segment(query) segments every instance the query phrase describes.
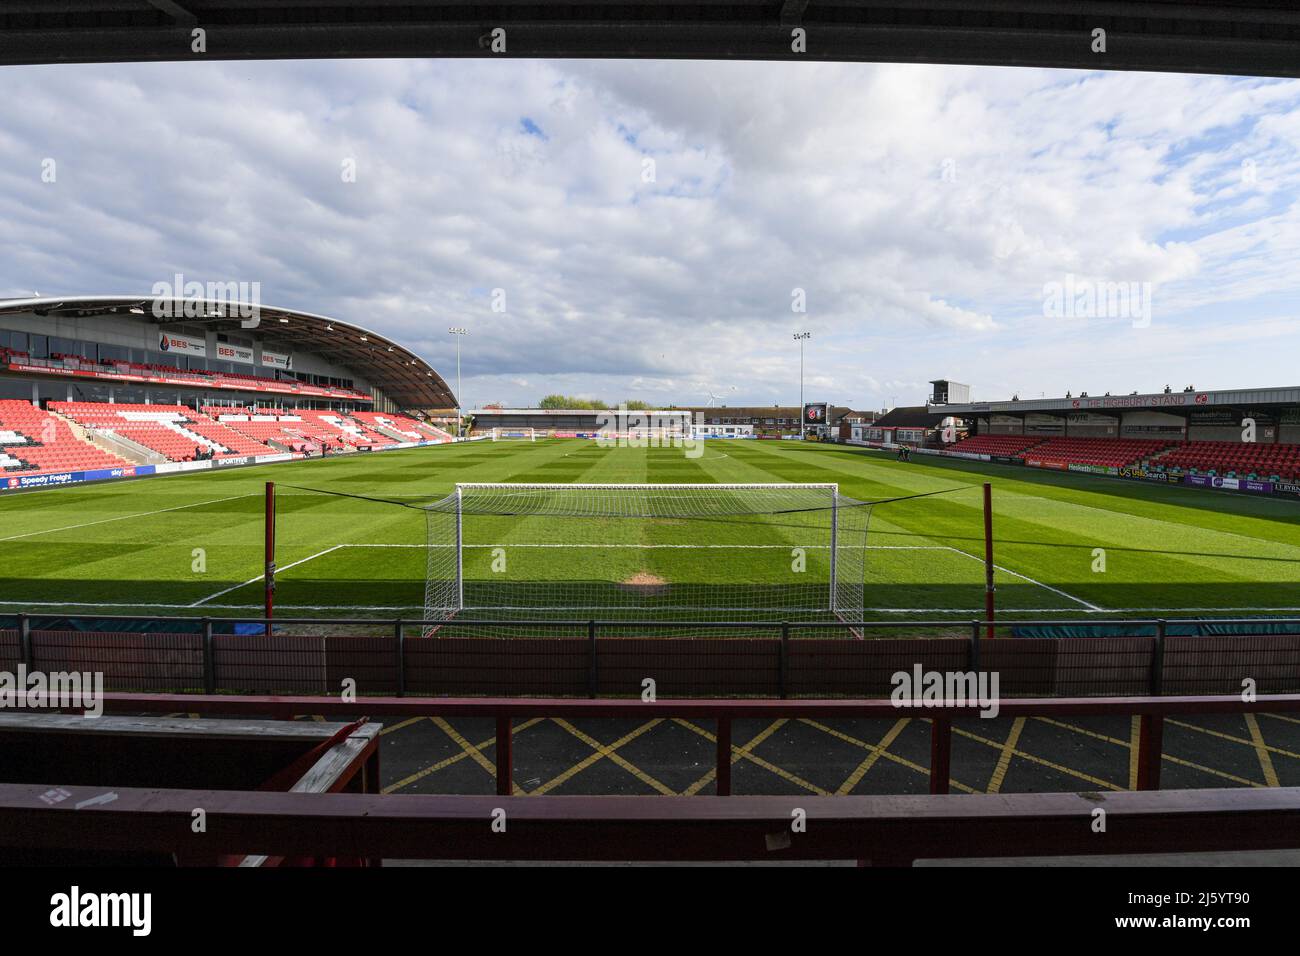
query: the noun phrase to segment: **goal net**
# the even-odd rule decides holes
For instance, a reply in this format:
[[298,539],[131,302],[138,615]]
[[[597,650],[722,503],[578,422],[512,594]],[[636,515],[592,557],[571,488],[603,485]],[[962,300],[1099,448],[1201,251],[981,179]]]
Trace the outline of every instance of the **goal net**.
[[[492,628],[463,628],[459,624],[474,621],[661,621],[862,621],[869,505],[840,495],[836,484],[458,484],[454,493],[427,508],[428,548],[425,620],[459,622],[454,633],[499,633]],[[689,628],[665,628],[665,635],[687,636]]]
[[515,428],[493,427],[492,432],[492,440],[521,440],[536,441],[535,429],[530,427],[524,428]]

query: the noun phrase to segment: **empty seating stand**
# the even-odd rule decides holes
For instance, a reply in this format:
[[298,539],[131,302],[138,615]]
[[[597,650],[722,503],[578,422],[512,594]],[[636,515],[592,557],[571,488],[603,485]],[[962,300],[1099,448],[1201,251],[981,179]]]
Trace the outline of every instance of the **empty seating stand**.
[[335,448],[391,447],[403,441],[452,440],[443,430],[404,415],[210,406],[198,411],[182,405],[81,402],[51,402],[47,411],[21,400],[0,400],[0,479],[9,474],[35,475],[128,468],[138,463],[109,452],[75,434],[69,420],[93,432],[116,435],[171,461],[192,461],[200,451],[218,459],[252,457],[275,454],[287,449],[313,454],[325,443]]
[[1159,470],[1173,469],[1199,474],[1294,481],[1300,480],[1300,445],[1290,444],[1230,442],[1218,441],[1183,442],[1153,459],[1151,464]]
[[1040,435],[979,435],[968,438],[949,447],[951,451],[1018,458],[1055,466],[1077,464],[1117,468],[1129,466],[1151,458],[1168,449],[1171,443],[1167,440],[1155,439],[1045,437]]
[[199,451],[220,458],[272,454],[274,450],[263,443],[239,434],[185,406],[177,405],[115,404],[75,402],[51,402],[50,408],[92,429],[120,436],[161,455],[171,461],[194,460]]
[[319,436],[333,444],[343,444],[355,447],[382,447],[397,444],[396,440],[371,430],[342,412],[315,410],[299,410],[296,414]]
[[359,411],[349,412],[349,417],[360,423],[373,432],[383,434],[378,430],[382,428],[401,435],[404,441],[450,441],[451,437],[448,433],[425,422],[398,413],[382,413]]
[[1141,461],[1158,453],[1169,446],[1169,441],[1145,439],[1072,438],[1052,438],[1019,454],[1022,459],[1053,465],[1081,464],[1104,467],[1125,467]]
[[976,435],[953,444],[948,450],[974,454],[983,454],[1012,457],[1044,440],[1042,436],[1008,435]]
[[[220,412],[220,424],[259,443],[274,442],[285,448],[310,454],[319,451],[320,441],[306,424],[291,413],[279,412],[271,410],[259,410],[250,415],[247,411],[226,409]],[[276,413],[286,417],[277,418]]]
[[4,399],[0,404],[0,462],[3,468],[2,474],[34,475],[129,467],[131,463],[76,437],[66,422],[26,401]]

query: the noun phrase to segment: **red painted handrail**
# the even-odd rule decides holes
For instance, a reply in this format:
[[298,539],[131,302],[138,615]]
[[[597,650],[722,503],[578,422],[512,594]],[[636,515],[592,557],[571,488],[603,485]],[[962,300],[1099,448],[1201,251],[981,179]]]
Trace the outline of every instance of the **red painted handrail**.
[[[620,797],[319,794],[115,787],[113,800],[75,808],[104,794],[105,787],[65,786],[68,797],[51,806],[48,784],[0,784],[0,846],[42,849],[71,847],[107,851],[178,853],[191,860],[205,853],[265,853],[291,858],[353,858],[531,860],[869,860],[875,865],[909,865],[914,859],[1276,850],[1300,847],[1300,788],[1286,788],[1140,792],[917,796],[738,796],[723,800],[659,796]],[[195,806],[207,813],[206,833],[195,834],[190,826]],[[1105,830],[1094,827],[1099,809],[1105,812]],[[799,813],[807,825],[798,831],[791,825]]]

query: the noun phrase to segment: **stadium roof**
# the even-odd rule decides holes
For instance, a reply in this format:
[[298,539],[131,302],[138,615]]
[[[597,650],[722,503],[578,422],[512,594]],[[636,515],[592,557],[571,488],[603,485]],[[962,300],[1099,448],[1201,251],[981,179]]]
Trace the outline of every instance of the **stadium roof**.
[[1084,394],[1059,398],[966,403],[928,406],[944,415],[971,416],[991,413],[1020,414],[1033,412],[1064,413],[1083,411],[1105,414],[1139,410],[1153,410],[1171,412],[1218,406],[1249,407],[1268,405],[1300,405],[1300,386],[1287,387],[1208,391],[1189,390],[1142,394],[1089,396]]
[[953,414],[944,407],[935,406],[944,410],[936,411],[926,406],[895,407],[871,424],[881,427],[901,427],[905,428],[930,427],[936,426],[945,418]]
[[[1288,76],[1300,76],[1300,14],[1291,0],[844,0],[717,0],[578,3],[366,0],[6,0],[0,7],[0,63],[406,56],[435,57],[560,57],[826,60],[949,63]],[[792,52],[791,30],[806,29],[806,52]],[[192,29],[205,30],[205,51],[192,53]],[[1093,52],[1093,29],[1106,30],[1106,52]],[[505,52],[492,49],[493,29],[506,29]]]
[[[90,317],[101,315],[137,315],[163,325],[201,326],[219,331],[234,331],[266,341],[272,347],[285,346],[321,356],[334,363],[351,368],[400,406],[410,408],[455,408],[456,398],[440,375],[425,360],[383,336],[355,324],[292,309],[256,305],[259,324],[252,328],[242,327],[238,309],[252,310],[252,304],[178,297],[101,295],[0,300],[0,314],[33,313],[42,316]],[[175,318],[158,318],[153,315],[154,303],[169,304]],[[201,313],[187,316],[186,311]]]
[[[799,405],[744,406],[712,405],[689,405],[679,407],[699,414],[737,418],[756,418],[785,417],[800,418],[802,410]],[[859,411],[846,406],[828,405],[828,417],[833,424],[845,417],[855,417],[869,419],[877,418],[877,413],[870,411]]]

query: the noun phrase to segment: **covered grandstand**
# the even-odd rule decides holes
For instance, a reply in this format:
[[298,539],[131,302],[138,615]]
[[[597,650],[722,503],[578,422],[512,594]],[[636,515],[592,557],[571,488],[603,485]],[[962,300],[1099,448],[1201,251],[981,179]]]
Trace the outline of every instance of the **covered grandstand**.
[[1086,393],[1055,398],[932,405],[929,410],[966,421],[970,437],[941,446],[944,453],[1041,468],[1087,472],[1256,493],[1300,494],[1300,387],[1200,391],[1188,386],[1180,392],[1167,388],[1161,393],[1090,396]]
[[365,451],[452,440],[426,413],[456,405],[454,395],[439,374],[418,355],[379,334],[351,323],[299,311],[208,299],[111,296],[0,300],[0,488],[12,489],[234,464],[267,462],[331,452]]

